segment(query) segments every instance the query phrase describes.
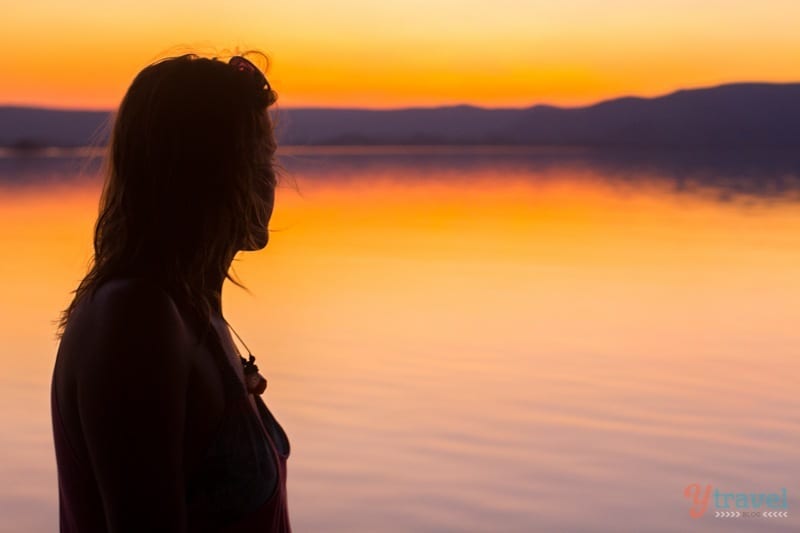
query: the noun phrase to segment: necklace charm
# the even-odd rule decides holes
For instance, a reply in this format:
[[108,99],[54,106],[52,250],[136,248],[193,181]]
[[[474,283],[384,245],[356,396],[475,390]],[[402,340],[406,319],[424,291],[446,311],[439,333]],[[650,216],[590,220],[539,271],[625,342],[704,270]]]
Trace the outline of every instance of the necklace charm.
[[243,366],[245,385],[248,393],[261,395],[267,389],[267,381],[258,371],[258,367],[255,363],[255,357],[250,351],[246,344],[231,325],[223,317],[223,320],[248,352],[248,360],[243,357],[233,342],[234,349],[237,353]]
[[249,354],[249,360],[247,360],[243,357],[239,356],[244,368],[244,374],[245,382],[248,392],[252,394],[263,394],[267,386],[267,380],[258,372],[258,368],[255,362],[255,357],[251,354]]

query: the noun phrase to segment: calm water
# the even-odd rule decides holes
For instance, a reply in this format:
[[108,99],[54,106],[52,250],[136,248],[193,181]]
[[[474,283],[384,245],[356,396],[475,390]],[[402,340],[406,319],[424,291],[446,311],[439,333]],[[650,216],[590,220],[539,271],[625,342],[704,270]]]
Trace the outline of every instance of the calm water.
[[[793,154],[591,153],[577,150],[457,149],[285,149],[281,159],[289,178],[279,191],[268,249],[240,255],[234,269],[252,294],[228,284],[224,293],[226,315],[253,350],[270,381],[265,399],[288,432],[293,448],[289,473],[290,512],[297,532],[545,531],[797,531],[800,481],[800,202],[797,160]],[[69,157],[16,158],[0,156],[0,424],[0,531],[56,531],[57,496],[49,410],[49,385],[56,346],[52,324],[86,267],[100,183],[92,169]],[[724,492],[787,492],[790,518],[715,519],[713,503],[704,517],[692,520],[683,490],[690,483],[710,484]]]

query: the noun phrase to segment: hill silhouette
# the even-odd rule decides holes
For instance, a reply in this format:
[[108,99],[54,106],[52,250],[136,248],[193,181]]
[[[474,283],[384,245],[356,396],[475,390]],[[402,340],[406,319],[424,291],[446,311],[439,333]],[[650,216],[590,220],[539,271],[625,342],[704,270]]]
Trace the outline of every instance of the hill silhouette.
[[[567,108],[543,105],[517,109],[490,109],[464,105],[444,107],[384,110],[312,108],[289,108],[276,110],[279,143],[294,145],[439,145],[443,144],[490,145],[564,145],[610,147],[654,146],[663,147],[780,147],[800,146],[800,83],[736,83],[707,88],[681,90],[655,98],[623,97],[583,107]],[[0,146],[29,150],[45,146],[74,147],[105,143],[110,112],[54,110],[20,107],[0,107]]]

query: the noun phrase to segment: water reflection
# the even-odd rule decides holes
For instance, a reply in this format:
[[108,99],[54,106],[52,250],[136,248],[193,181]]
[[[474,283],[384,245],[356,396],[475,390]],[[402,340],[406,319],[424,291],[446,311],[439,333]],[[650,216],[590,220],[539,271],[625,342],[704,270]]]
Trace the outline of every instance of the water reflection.
[[[280,189],[268,249],[238,256],[234,269],[252,292],[225,285],[225,314],[248,341],[270,381],[266,399],[294,441],[289,480],[290,504],[297,531],[478,531],[763,531],[797,531],[797,521],[692,521],[682,494],[687,483],[708,483],[733,491],[771,491],[787,486],[791,502],[796,502],[800,432],[798,300],[800,296],[800,214],[795,206],[796,173],[786,179],[778,163],[765,190],[761,171],[746,165],[722,178],[698,164],[668,172],[644,161],[623,166],[610,154],[429,150],[284,149],[280,160],[300,190]],[[55,154],[47,160],[6,161],[0,205],[0,348],[4,431],[0,441],[0,478],[26,481],[0,487],[0,513],[22,530],[53,531],[57,506],[47,393],[54,348],[52,323],[87,267],[99,185],[96,175],[80,172],[82,160]],[[758,209],[731,209],[723,195],[758,203]]]
[[[618,150],[562,147],[536,148],[514,147],[283,147],[279,152],[279,161],[288,174],[302,175],[304,179],[323,180],[333,178],[351,180],[374,180],[385,176],[388,168],[405,182],[414,183],[432,179],[469,180],[471,176],[494,176],[498,179],[531,179],[545,182],[557,171],[586,179],[600,180],[624,190],[655,183],[677,194],[699,195],[722,202],[777,201],[800,201],[800,150],[782,148],[770,149],[622,149]],[[21,155],[8,151],[0,152],[0,187],[27,187],[38,184],[57,182],[62,183],[96,179],[101,165],[102,151],[85,149],[77,151],[57,150],[42,154]]]
[[307,148],[295,147],[285,149],[281,160],[287,169],[313,179],[324,179],[330,175],[360,177],[384,175],[389,167],[409,182],[423,181],[434,177],[438,180],[449,177],[458,180],[468,179],[473,175],[492,175],[501,180],[506,178],[546,180],[556,171],[593,179],[600,179],[611,185],[630,188],[653,181],[666,185],[676,193],[703,195],[723,201],[744,197],[793,201],[800,199],[800,150],[780,149],[741,150],[659,149],[596,150],[587,148],[449,147],[410,148],[406,147]]

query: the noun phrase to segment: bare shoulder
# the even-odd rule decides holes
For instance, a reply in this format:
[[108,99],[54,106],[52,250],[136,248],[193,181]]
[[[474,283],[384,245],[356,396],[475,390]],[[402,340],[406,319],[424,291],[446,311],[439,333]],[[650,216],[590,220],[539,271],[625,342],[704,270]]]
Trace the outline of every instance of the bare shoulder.
[[148,372],[156,364],[161,371],[186,372],[191,336],[178,308],[168,293],[156,284],[140,278],[110,280],[99,288],[90,300],[83,303],[77,326],[81,330],[80,341],[83,361],[79,372],[85,379],[94,374],[117,370],[131,372]]
[[155,524],[164,524],[164,531],[183,531],[185,520],[183,501],[183,453],[187,390],[190,368],[191,338],[177,306],[167,292],[146,280],[128,279],[108,282],[98,289],[92,298],[82,302],[71,333],[75,343],[71,351],[79,356],[74,365],[77,406],[84,442],[103,501],[109,529],[113,531],[148,531]]

